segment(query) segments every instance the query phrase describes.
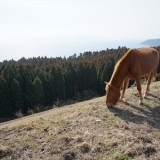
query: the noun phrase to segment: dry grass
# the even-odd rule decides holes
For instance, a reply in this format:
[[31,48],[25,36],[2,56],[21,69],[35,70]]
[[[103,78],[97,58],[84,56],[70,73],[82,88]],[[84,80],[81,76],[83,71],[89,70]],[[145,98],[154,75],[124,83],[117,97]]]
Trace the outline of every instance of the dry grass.
[[138,105],[138,100],[136,88],[127,89],[125,102],[119,103],[117,107],[109,109],[106,108],[104,101],[106,97],[102,97],[56,109],[23,118],[9,122],[0,124],[0,159],[5,160],[13,159],[24,160],[28,159],[37,160],[43,159],[47,160],[133,160],[160,160],[160,94],[159,90],[160,82],[153,82],[151,86],[152,95],[150,93],[142,106]]

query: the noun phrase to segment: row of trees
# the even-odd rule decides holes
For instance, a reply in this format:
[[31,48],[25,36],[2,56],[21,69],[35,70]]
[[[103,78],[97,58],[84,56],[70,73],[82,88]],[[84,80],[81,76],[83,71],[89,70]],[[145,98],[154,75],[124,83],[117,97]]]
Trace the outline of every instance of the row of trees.
[[[117,49],[108,49],[97,52],[90,52],[80,53],[78,57],[76,54],[67,58],[60,58],[62,57],[52,58],[42,57],[25,59],[24,57],[17,61],[12,60],[8,61],[3,61],[0,65],[0,117],[6,118],[7,117],[13,117],[13,114],[18,111],[21,110],[23,114],[27,114],[28,110],[32,110],[37,111],[40,106],[42,110],[46,108],[53,107],[56,101],[61,101],[65,102],[68,100],[74,100],[79,101],[85,98],[90,95],[96,95],[100,96],[105,94],[104,85],[104,81],[109,81],[113,71],[115,64],[118,60],[129,48],[124,47],[120,47]],[[158,68],[158,72],[160,72],[160,65]],[[160,51],[160,47],[156,48]]]

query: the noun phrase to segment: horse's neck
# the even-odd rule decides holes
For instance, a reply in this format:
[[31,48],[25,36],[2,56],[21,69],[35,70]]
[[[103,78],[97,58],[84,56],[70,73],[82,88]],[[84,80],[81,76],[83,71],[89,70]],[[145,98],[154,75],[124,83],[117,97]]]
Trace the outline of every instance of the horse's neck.
[[116,67],[115,71],[114,71],[110,81],[110,84],[118,88],[120,88],[126,76],[127,72],[127,66],[122,64],[121,64],[117,67]]

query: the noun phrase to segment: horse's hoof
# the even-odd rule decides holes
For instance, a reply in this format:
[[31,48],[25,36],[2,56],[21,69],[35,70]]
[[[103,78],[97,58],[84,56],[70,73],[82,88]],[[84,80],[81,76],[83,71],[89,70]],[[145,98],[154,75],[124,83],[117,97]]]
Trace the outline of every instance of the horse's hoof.
[[108,108],[113,108],[115,106],[111,104],[109,104],[105,106]]
[[123,98],[119,100],[121,101],[119,102],[124,102],[126,100]]
[[143,98],[147,98],[147,94],[146,92],[143,96]]
[[139,101],[139,105],[143,105],[143,101]]

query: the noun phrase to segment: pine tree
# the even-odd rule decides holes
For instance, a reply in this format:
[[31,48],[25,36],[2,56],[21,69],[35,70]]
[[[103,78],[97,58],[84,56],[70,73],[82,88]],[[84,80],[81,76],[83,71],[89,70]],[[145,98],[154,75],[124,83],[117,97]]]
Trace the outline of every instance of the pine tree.
[[7,65],[4,70],[3,72],[3,76],[5,79],[9,87],[10,87],[12,81],[14,77],[14,74],[12,68],[11,69],[10,65]]
[[44,92],[45,100],[45,105],[49,105],[53,103],[52,102],[50,94],[49,79],[48,81],[49,77],[48,79],[48,74],[44,71],[42,71],[39,73],[39,77],[42,82]]
[[53,65],[52,67],[49,75],[49,90],[51,103],[55,102],[53,101],[56,100],[57,96],[56,98],[56,78],[55,80],[56,74],[56,69]]
[[14,78],[11,84],[11,89],[12,101],[14,108],[14,110],[15,112],[23,109],[24,105],[23,95],[21,87],[19,82],[15,79]]
[[64,101],[65,97],[65,84],[64,77],[62,73],[60,68],[58,67],[56,71],[55,77],[56,81],[55,79],[56,83],[56,89],[55,87],[56,93],[56,98],[61,99],[63,99]]
[[77,75],[76,77],[76,72],[71,63],[68,63],[66,68],[65,71],[66,69],[64,76],[65,82],[66,98],[73,98],[75,95],[76,87],[77,83],[76,85],[76,79]]
[[2,75],[0,77],[0,117],[6,118],[7,117],[11,117],[13,112],[13,108],[11,102],[11,96],[9,90],[8,83],[7,85],[6,81]]
[[22,65],[20,65],[18,71],[18,72],[21,76],[22,77],[21,81],[19,81],[21,85],[22,89],[23,94],[24,93],[26,86],[25,86],[28,78],[27,77],[27,73],[24,66]]
[[114,61],[112,60],[113,61],[109,60],[108,60],[106,64],[102,73],[102,77],[101,78],[102,82],[107,81],[109,81],[112,75],[114,68]]
[[79,63],[77,71],[77,87],[79,92],[81,93],[85,90],[84,77],[85,76],[84,72],[84,68],[82,63]]
[[98,92],[98,86],[97,73],[95,65],[92,63],[89,69],[89,73],[90,71],[89,76],[89,89],[94,90],[92,91]]
[[101,82],[100,93],[105,93],[105,86],[104,82],[107,81],[109,81],[112,75],[114,68],[114,60],[112,59],[110,60],[108,60],[105,65],[104,68],[104,69],[101,76]]
[[11,65],[11,67],[13,72],[14,78],[17,74],[17,69],[15,65]]
[[29,79],[28,79],[26,84],[25,93],[25,104],[26,112],[29,108],[32,109],[34,108],[34,103],[33,105],[34,99],[34,87],[32,81]]
[[34,101],[34,105],[43,105],[44,103],[44,92],[42,82],[38,76],[37,76],[34,81],[33,83],[34,89],[34,95],[35,93]]

